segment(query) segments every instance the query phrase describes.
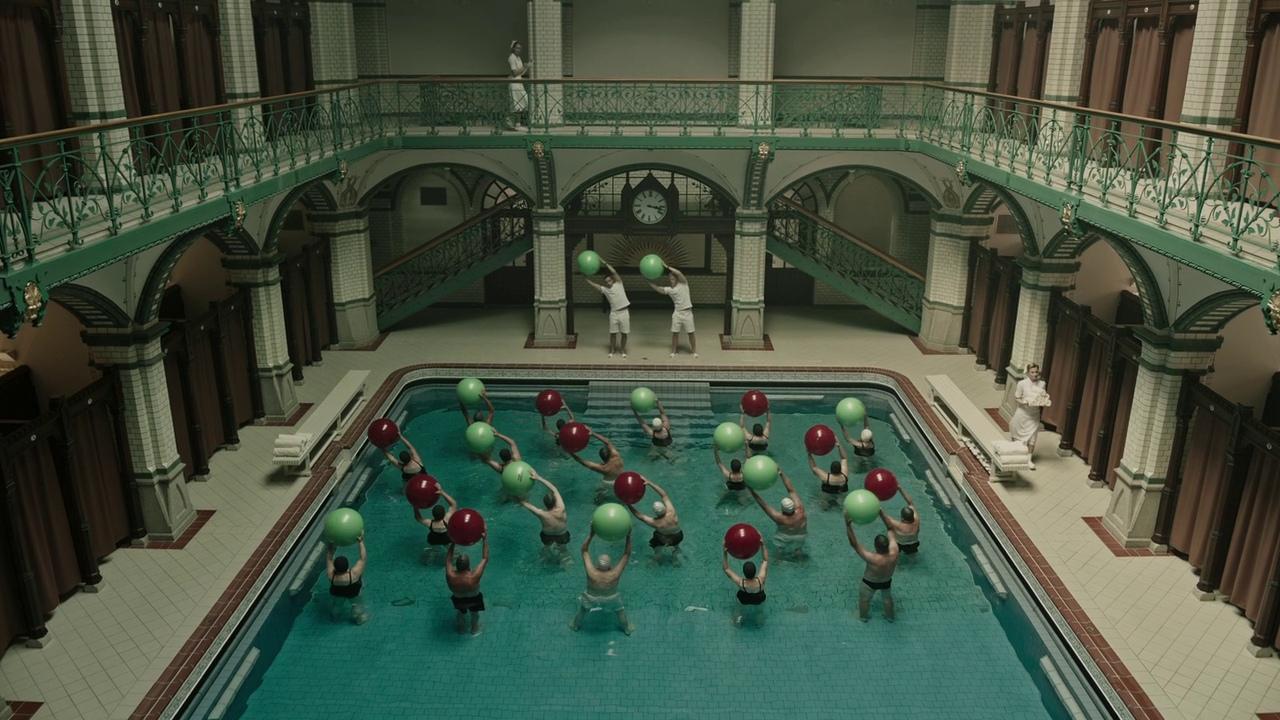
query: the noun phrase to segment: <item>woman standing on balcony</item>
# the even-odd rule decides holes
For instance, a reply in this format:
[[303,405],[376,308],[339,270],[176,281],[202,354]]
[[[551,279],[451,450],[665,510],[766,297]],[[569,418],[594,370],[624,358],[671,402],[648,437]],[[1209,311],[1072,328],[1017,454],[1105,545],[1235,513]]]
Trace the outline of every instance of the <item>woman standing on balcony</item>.
[[509,77],[514,81],[509,84],[512,104],[512,115],[507,122],[506,129],[514,130],[522,115],[526,113],[528,108],[528,97],[521,79],[528,74],[532,62],[527,64],[523,62],[520,55],[523,49],[519,41],[513,41],[510,46],[510,53],[508,60],[510,71]]

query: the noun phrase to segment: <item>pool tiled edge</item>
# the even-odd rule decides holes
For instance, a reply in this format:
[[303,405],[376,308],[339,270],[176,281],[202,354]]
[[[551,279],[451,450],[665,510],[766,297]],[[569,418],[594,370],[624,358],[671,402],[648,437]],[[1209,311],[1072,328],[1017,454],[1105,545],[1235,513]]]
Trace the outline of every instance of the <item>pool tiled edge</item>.
[[[408,376],[442,370],[488,371],[496,370],[535,377],[575,370],[608,372],[618,380],[664,372],[676,379],[697,379],[709,373],[739,374],[748,368],[728,366],[702,366],[659,369],[640,365],[465,364],[435,363],[404,367],[389,374],[341,436],[334,440],[314,465],[315,471],[243,565],[243,571],[229,584],[129,717],[144,720],[174,717],[202,672],[249,608],[245,601],[264,584],[281,560],[281,549],[300,529],[301,522],[336,480],[335,463],[342,454],[358,445],[365,427],[405,383]],[[988,483],[986,474],[972,454],[955,440],[908,377],[894,371],[871,367],[837,367],[817,369],[805,367],[757,366],[749,369],[755,374],[784,373],[778,381],[805,382],[839,381],[841,375],[856,373],[872,374],[891,379],[947,453],[957,456],[963,462],[965,482],[979,498],[1104,677],[1132,715],[1140,720],[1162,718],[1151,700],[1053,570]]]

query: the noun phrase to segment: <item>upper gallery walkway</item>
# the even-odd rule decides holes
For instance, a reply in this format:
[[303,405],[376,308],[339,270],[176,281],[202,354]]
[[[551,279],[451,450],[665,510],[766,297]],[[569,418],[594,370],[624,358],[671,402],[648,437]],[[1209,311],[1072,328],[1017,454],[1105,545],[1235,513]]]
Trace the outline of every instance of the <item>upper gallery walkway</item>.
[[[32,281],[42,293],[126,256],[214,223],[239,224],[250,206],[319,179],[345,177],[349,164],[376,153],[405,149],[524,150],[536,166],[558,149],[738,150],[771,162],[791,151],[838,153],[874,150],[916,154],[916,165],[937,178],[939,187],[981,179],[1058,211],[1064,229],[1079,236],[1087,226],[1118,236],[1264,298],[1280,287],[1280,142],[1124,115],[917,82],[853,80],[748,82],[727,80],[600,80],[528,81],[520,89],[503,79],[407,78],[373,82],[0,140],[0,306],[20,307]],[[743,205],[764,209],[772,198],[742,192]],[[528,113],[512,116],[513,95],[524,95]],[[939,193],[939,206],[959,204],[957,193]],[[749,177],[765,163],[748,163],[746,186],[761,182]]]

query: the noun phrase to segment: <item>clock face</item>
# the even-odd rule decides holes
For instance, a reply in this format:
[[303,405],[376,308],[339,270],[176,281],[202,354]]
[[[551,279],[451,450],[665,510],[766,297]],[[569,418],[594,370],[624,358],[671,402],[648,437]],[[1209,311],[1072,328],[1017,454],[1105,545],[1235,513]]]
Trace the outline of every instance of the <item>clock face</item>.
[[646,224],[654,224],[659,222],[667,215],[668,209],[667,200],[663,194],[655,190],[649,189],[638,193],[633,197],[632,213],[639,222]]

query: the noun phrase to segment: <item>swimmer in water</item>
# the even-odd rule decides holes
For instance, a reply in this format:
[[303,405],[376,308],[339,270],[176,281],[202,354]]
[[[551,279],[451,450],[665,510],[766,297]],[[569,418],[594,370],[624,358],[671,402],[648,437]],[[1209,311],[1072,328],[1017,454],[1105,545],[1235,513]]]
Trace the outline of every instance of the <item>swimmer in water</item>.
[[464,418],[464,421],[468,426],[474,422],[485,422],[492,425],[494,420],[495,409],[486,392],[480,395],[487,407],[487,416],[484,412],[478,411],[470,415],[466,404],[459,400],[459,408]]
[[613,488],[613,484],[619,474],[623,473],[624,465],[623,458],[615,446],[605,437],[592,430],[591,435],[600,440],[603,446],[599,449],[599,456],[601,460],[599,463],[585,460],[576,453],[569,453],[579,464],[601,475],[601,482],[596,491],[595,496],[596,505],[604,502]]
[[559,446],[559,432],[567,422],[576,422],[576,419],[571,409],[562,399],[561,411],[565,412],[568,416],[568,420],[561,418],[556,419],[554,431],[547,426],[547,416],[540,416],[541,425],[544,432],[550,435],[554,442]]
[[326,557],[326,574],[330,582],[329,596],[331,601],[330,610],[331,618],[336,622],[346,613],[355,624],[364,624],[369,617],[360,598],[363,575],[366,568],[367,554],[363,533],[358,537],[359,559],[353,567],[345,556],[335,556],[335,546],[328,545]]
[[390,463],[400,469],[402,476],[402,481],[406,482],[416,475],[425,471],[424,465],[418,452],[402,433],[397,438],[409,449],[399,452],[398,457],[392,455],[388,449],[383,448],[382,452]]
[[[873,433],[869,426],[869,418],[864,417],[863,428],[860,432],[858,440],[852,439],[849,433],[849,429],[841,424],[841,430],[845,440],[853,449],[854,455],[860,458],[869,458],[875,455],[875,443]],[[866,460],[863,460],[858,464],[862,467],[868,464]]]
[[829,470],[825,471],[818,468],[815,458],[812,453],[807,453],[810,468],[813,473],[821,482],[821,488],[823,495],[824,507],[828,508],[839,505],[843,493],[847,491],[849,478],[848,457],[843,447],[837,443],[836,447],[841,459],[830,464]]
[[902,553],[909,556],[914,556],[919,550],[919,535],[920,522],[918,513],[912,500],[900,484],[898,491],[902,496],[907,506],[902,509],[900,515],[901,520],[894,520],[881,509],[881,516],[886,525],[896,533],[899,548]]
[[456,545],[450,544],[446,559],[446,582],[452,594],[451,601],[457,611],[456,628],[459,634],[464,633],[466,628],[466,614],[471,613],[470,631],[473,636],[480,632],[480,613],[486,609],[480,587],[481,580],[489,559],[489,546],[486,533],[482,537],[482,560],[473,570],[469,557],[465,554],[455,557]]
[[432,518],[428,519],[423,517],[419,508],[414,508],[414,514],[416,521],[426,527],[428,531],[427,541],[428,545],[424,550],[424,561],[433,558],[441,547],[448,546],[451,542],[447,533],[447,527],[449,521],[458,507],[455,499],[442,489],[440,491],[440,497],[446,502],[447,506],[436,504],[431,511]]
[[654,515],[649,516],[636,510],[633,505],[625,505],[638,520],[653,528],[654,532],[649,543],[656,553],[663,547],[671,548],[671,559],[677,560],[679,545],[684,540],[684,535],[679,525],[679,521],[675,506],[666,492],[662,487],[648,479],[644,479],[644,484],[656,491],[662,500],[653,503],[652,507]]
[[758,571],[754,562],[750,561],[744,562],[742,575],[734,572],[730,565],[728,549],[723,550],[723,569],[726,575],[738,588],[736,595],[739,604],[734,610],[733,623],[740,626],[749,608],[755,625],[762,625],[764,620],[763,607],[766,598],[765,591],[769,561],[768,544],[762,545],[763,559]]
[[657,408],[659,415],[646,422],[633,407],[633,415],[651,441],[654,447],[662,448],[670,446],[673,441],[670,425],[670,421],[660,400],[657,400]]
[[597,610],[615,611],[619,627],[628,636],[634,632],[634,626],[628,619],[618,588],[620,578],[628,563],[632,552],[632,534],[628,531],[624,553],[615,565],[607,554],[601,554],[593,561],[590,555],[590,544],[595,536],[593,527],[582,545],[581,554],[587,577],[587,587],[580,597],[580,607],[569,626],[575,632],[580,629],[582,621],[589,612]]
[[772,417],[771,409],[768,409],[765,424],[756,423],[750,428],[746,427],[746,411],[741,411],[739,422],[746,436],[747,457],[767,451],[771,429]]
[[743,496],[742,492],[747,487],[742,475],[742,462],[736,458],[731,459],[729,465],[725,465],[721,458],[718,446],[713,451],[718,468],[722,474],[725,484],[725,491],[722,495],[721,500],[730,499],[741,503]]
[[543,547],[555,555],[565,558],[565,552],[570,541],[570,534],[567,529],[567,519],[564,501],[556,486],[535,472],[533,477],[547,488],[547,492],[543,498],[543,508],[539,508],[524,498],[519,501],[522,506],[536,517],[541,524],[540,537]]
[[501,440],[509,446],[499,451],[498,456],[498,460],[495,460],[487,453],[481,456],[484,462],[496,472],[501,474],[508,464],[515,461],[522,461],[522,457],[518,446],[513,439],[499,432],[495,428],[494,433],[494,437]]
[[807,536],[807,516],[801,497],[785,472],[780,470],[779,474],[788,495],[781,500],[780,510],[774,510],[754,489],[750,490],[752,496],[765,514],[776,523],[776,532],[774,539],[780,550],[793,559],[801,559],[804,554],[804,547]]
[[892,577],[899,559],[899,548],[894,530],[886,523],[886,534],[876,535],[874,542],[874,551],[864,548],[860,543],[850,521],[846,516],[845,520],[848,539],[855,552],[866,561],[866,566],[859,590],[859,617],[864,623],[869,619],[870,603],[877,591],[882,593],[884,616],[891,622],[895,621],[894,604],[891,589]]

